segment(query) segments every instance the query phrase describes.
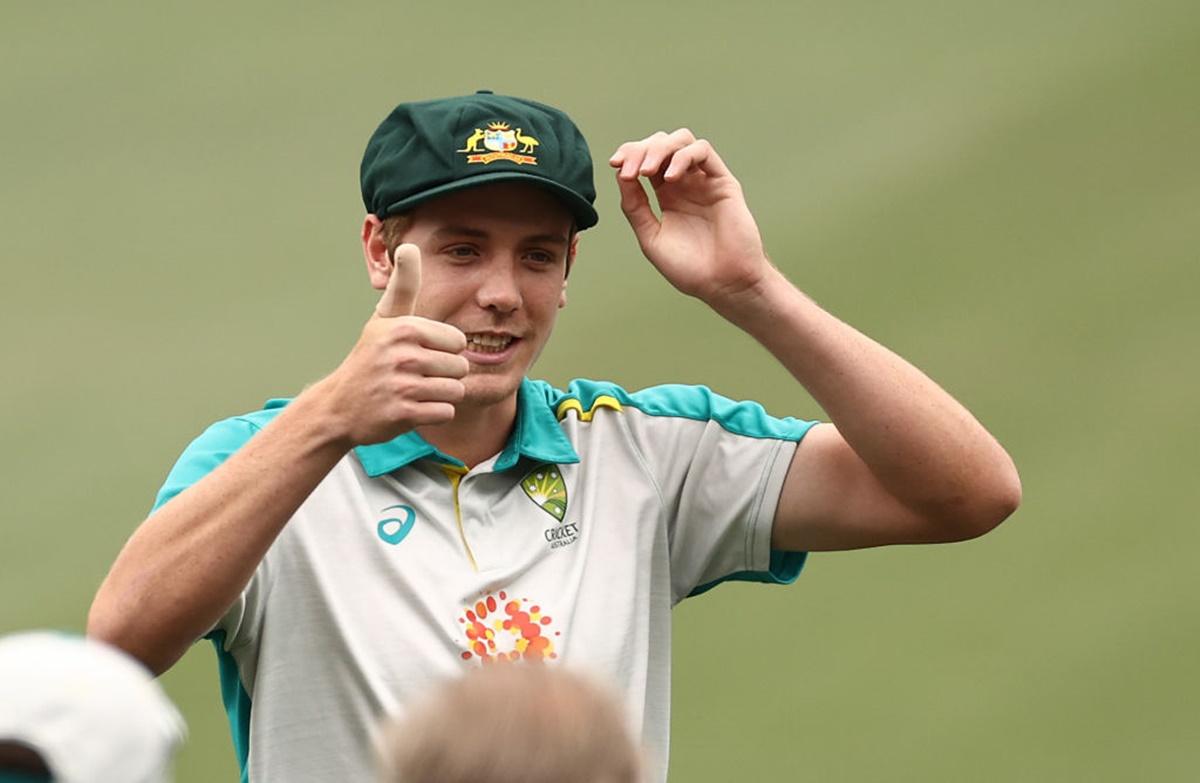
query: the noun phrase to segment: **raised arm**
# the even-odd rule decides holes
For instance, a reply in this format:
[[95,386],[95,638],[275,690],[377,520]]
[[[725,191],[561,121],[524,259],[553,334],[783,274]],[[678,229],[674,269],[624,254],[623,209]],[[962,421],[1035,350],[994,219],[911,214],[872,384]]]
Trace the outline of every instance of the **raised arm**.
[[125,649],[158,674],[170,667],[194,641],[211,629],[245,588],[268,549],[293,514],[340,459],[355,445],[388,440],[417,426],[449,421],[465,391],[461,380],[469,370],[467,360],[459,354],[467,346],[462,332],[451,326],[411,315],[420,282],[420,253],[414,245],[400,245],[385,292],[352,351],[334,372],[302,393],[269,424],[220,466],[157,510],[129,539],[98,591],[88,617],[88,634]]
[[[683,129],[623,144],[609,161],[616,170],[622,208],[646,257],[676,289],[701,300],[768,349],[824,409],[833,424],[814,427],[801,442],[785,480],[773,528],[772,547],[785,550],[841,550],[889,544],[956,541],[984,534],[1012,513],[1020,502],[1020,481],[1012,461],[1002,447],[962,405],[910,363],[820,308],[770,264],[739,184],[711,145]],[[660,207],[657,216],[640,178],[647,179]]]

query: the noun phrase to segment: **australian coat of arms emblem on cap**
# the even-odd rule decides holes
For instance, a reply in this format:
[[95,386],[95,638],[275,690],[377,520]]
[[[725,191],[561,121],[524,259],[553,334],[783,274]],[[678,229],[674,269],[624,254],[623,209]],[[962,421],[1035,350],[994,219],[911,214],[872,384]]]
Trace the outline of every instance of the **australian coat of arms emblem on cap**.
[[522,128],[512,128],[511,123],[500,121],[489,122],[486,129],[475,128],[464,142],[464,148],[456,151],[467,154],[467,164],[487,164],[500,160],[512,162],[521,165],[537,165],[537,157],[533,154],[540,143],[536,137],[525,134]]

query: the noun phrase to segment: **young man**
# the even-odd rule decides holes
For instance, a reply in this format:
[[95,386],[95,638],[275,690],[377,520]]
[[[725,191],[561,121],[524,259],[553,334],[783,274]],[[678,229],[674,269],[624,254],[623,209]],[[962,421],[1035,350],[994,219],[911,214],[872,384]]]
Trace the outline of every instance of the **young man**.
[[[343,364],[294,400],[215,424],[186,450],[159,495],[155,511],[129,540],[95,599],[88,629],[164,671],[202,634],[216,642],[223,687],[245,780],[367,780],[370,732],[380,715],[399,712],[436,680],[484,663],[546,661],[589,670],[614,682],[655,763],[654,779],[665,779],[669,717],[670,607],[726,578],[790,583],[799,573],[807,551],[959,540],[983,534],[1019,504],[1020,484],[1009,456],[963,407],[911,365],[820,309],[770,265],[738,182],[710,145],[683,129],[624,144],[611,158],[624,211],[645,256],[679,291],[698,298],[767,348],[826,410],[832,425],[771,418],[755,403],[734,403],[699,387],[663,386],[631,394],[613,384],[577,381],[563,391],[526,377],[564,305],[579,232],[596,224],[590,154],[578,129],[561,111],[519,98],[483,94],[397,106],[369,142],[361,171],[366,216],[361,237],[369,278],[382,299]],[[641,180],[649,181],[662,214],[655,214]]]

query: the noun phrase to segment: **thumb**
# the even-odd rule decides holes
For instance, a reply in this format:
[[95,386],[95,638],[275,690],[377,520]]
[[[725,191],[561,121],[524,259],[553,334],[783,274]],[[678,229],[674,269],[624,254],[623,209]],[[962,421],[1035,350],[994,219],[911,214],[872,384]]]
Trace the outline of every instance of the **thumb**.
[[620,193],[620,206],[644,252],[649,248],[660,227],[660,223],[652,208],[647,194],[639,180],[623,180],[618,176],[617,181]]
[[376,315],[384,318],[411,315],[414,311],[415,303],[420,289],[421,277],[421,257],[419,248],[415,244],[406,243],[398,246],[393,253],[393,266],[387,286],[376,307]]

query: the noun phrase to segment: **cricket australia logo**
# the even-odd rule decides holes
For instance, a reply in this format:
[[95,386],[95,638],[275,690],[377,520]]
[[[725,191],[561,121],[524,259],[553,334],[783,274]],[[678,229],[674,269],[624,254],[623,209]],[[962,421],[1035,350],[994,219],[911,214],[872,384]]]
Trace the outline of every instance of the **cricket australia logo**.
[[465,141],[464,149],[456,150],[460,153],[467,153],[467,164],[487,164],[500,160],[507,161],[521,165],[538,165],[534,153],[540,142],[532,136],[524,134],[523,129],[519,127],[514,130],[508,122],[496,121],[488,124],[487,129],[475,128]]
[[540,508],[556,520],[558,524],[553,525],[545,529],[544,536],[551,549],[555,549],[572,544],[577,540],[579,533],[579,524],[566,522],[568,498],[566,485],[558,466],[551,464],[543,464],[534,468],[519,483],[527,496]]

